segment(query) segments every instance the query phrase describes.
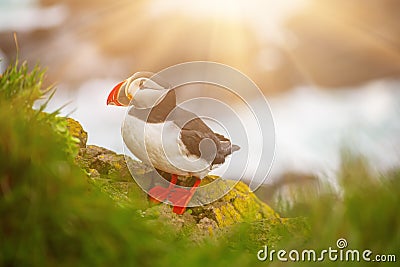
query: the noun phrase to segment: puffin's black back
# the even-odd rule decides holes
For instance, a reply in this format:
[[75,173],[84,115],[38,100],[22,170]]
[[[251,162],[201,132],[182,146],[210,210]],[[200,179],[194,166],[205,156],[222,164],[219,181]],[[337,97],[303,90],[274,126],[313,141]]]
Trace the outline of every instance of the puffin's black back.
[[128,115],[134,116],[140,119],[144,120],[148,123],[162,123],[166,121],[173,121],[181,130],[180,137],[190,154],[200,157],[202,156],[200,150],[200,144],[202,140],[207,139],[211,140],[215,144],[216,150],[216,155],[211,164],[221,164],[225,162],[225,158],[233,152],[240,149],[238,146],[231,144],[230,140],[222,135],[213,132],[196,114],[176,106],[176,94],[174,89],[168,91],[168,92],[162,101],[151,109],[137,109],[132,107]]

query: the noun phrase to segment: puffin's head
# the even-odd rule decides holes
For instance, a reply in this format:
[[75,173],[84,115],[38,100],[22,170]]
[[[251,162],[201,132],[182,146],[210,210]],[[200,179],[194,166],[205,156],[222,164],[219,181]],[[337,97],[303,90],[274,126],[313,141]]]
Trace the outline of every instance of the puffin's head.
[[158,83],[154,81],[151,73],[138,72],[133,75],[127,79],[117,84],[112,90],[109,95],[107,99],[107,105],[127,106],[132,105],[138,108],[147,108],[152,107],[161,101],[165,95],[168,90],[167,88],[162,86]]

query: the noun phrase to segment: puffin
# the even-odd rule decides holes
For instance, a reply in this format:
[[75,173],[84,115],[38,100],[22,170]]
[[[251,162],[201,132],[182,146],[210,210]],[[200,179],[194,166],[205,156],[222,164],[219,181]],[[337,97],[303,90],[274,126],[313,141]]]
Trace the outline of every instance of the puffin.
[[[167,188],[158,185],[153,187],[148,192],[151,201],[156,203],[163,202],[171,203],[173,207],[173,212],[177,214],[183,214],[189,202],[193,196],[201,181],[210,171],[224,163],[226,158],[234,152],[241,148],[237,145],[233,145],[229,139],[222,135],[213,131],[203,120],[194,113],[177,105],[176,89],[156,81],[155,76],[146,72],[138,72],[117,84],[110,92],[107,99],[107,105],[114,105],[128,108],[127,114],[121,129],[123,140],[126,146],[138,159],[160,171],[171,174],[171,179]],[[178,175],[182,179],[195,179],[193,186],[188,188],[177,185]]]

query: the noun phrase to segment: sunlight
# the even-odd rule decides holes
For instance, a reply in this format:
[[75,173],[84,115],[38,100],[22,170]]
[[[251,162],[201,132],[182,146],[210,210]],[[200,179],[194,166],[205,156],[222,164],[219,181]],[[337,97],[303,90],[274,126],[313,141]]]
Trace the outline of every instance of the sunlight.
[[216,16],[226,18],[240,18],[241,14],[241,10],[247,5],[247,1],[241,0],[230,1],[228,0],[222,0],[218,1],[208,0],[201,1],[191,0],[189,1],[183,0],[167,1],[156,0],[152,2],[153,11],[158,12],[175,11],[194,16],[204,17],[204,15],[208,17],[212,17]]
[[253,16],[257,17],[262,16],[264,20],[272,18],[272,20],[279,16],[285,15],[294,10],[304,5],[307,0],[292,1],[288,0],[275,1],[269,0],[264,1],[258,0],[252,0],[248,1],[244,0],[218,0],[220,1],[206,0],[201,1],[193,0],[177,0],[171,1],[153,0],[152,5],[153,10],[156,14],[167,11],[182,12],[191,16],[212,17],[216,17],[226,19],[241,19],[249,16]]
[[176,14],[183,14],[192,18],[212,18],[221,21],[234,21],[244,23],[253,27],[262,36],[266,34],[271,36],[270,31],[274,32],[272,35],[276,35],[277,29],[283,21],[295,12],[304,7],[310,0],[297,0],[299,1],[285,0],[278,1],[272,0],[236,0],[232,1],[228,0],[221,0],[217,1],[209,0],[200,1],[194,0],[179,0],[169,1],[155,0],[151,2],[150,8],[154,16],[158,16],[166,13],[173,12]]

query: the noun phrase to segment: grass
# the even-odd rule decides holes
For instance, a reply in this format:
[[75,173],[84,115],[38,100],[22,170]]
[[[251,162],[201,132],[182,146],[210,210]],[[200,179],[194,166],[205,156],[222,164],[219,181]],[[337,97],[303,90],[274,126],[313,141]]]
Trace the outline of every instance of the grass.
[[[215,266],[281,266],[281,261],[258,262],[256,254],[266,244],[274,249],[297,250],[308,248],[320,250],[335,246],[337,238],[345,238],[352,249],[371,249],[374,253],[394,254],[399,262],[400,232],[400,170],[394,170],[389,173],[374,175],[368,170],[368,164],[360,158],[344,155],[341,170],[338,175],[342,188],[340,194],[327,190],[312,198],[306,196],[285,211],[285,215],[295,217],[292,226],[277,224],[268,220],[250,223],[242,223],[205,238],[201,243],[193,243],[189,233],[177,233],[170,224],[142,217],[135,207],[122,207],[88,181],[86,174],[75,165],[76,141],[67,131],[65,119],[57,116],[57,112],[50,114],[43,112],[43,107],[38,110],[32,110],[33,103],[47,92],[51,92],[51,88],[42,88],[44,73],[38,66],[29,72],[26,64],[17,62],[9,67],[0,78],[0,238],[0,266]],[[345,265],[342,263],[325,261],[324,265]],[[293,266],[310,265],[306,262],[295,262]],[[350,264],[360,266],[359,261]]]
[[[288,249],[293,248],[300,250],[307,248],[312,248],[318,251],[331,247],[337,249],[336,241],[341,238],[346,239],[348,245],[344,251],[356,249],[362,251],[368,249],[373,252],[371,258],[378,254],[395,255],[398,262],[400,258],[399,249],[400,245],[400,215],[398,209],[400,202],[400,171],[396,170],[382,174],[373,174],[369,169],[369,165],[362,157],[352,155],[348,153],[343,153],[341,167],[338,176],[342,191],[336,192],[327,186],[323,186],[324,190],[316,197],[303,196],[302,200],[298,200],[287,212],[287,214],[301,214],[306,217],[311,230],[311,234],[306,243],[299,245],[292,242],[284,244]],[[361,262],[347,262],[342,265],[360,266]],[[368,265],[390,265],[390,263],[383,263],[373,262]],[[339,263],[328,261],[323,264],[335,266]],[[296,266],[308,266],[308,263],[296,263]]]

